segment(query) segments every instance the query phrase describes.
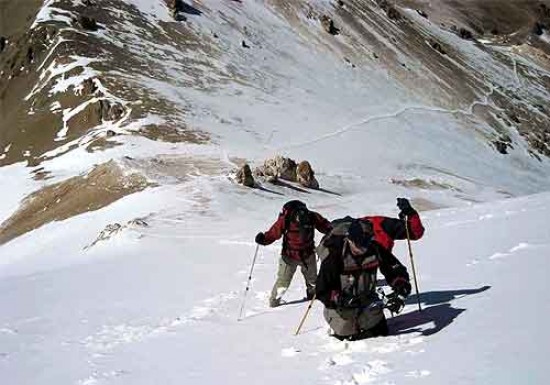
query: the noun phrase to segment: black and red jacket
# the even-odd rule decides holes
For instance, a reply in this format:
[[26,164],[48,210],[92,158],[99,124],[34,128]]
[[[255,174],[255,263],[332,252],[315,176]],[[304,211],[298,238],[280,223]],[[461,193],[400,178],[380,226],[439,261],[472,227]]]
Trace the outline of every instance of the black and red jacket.
[[[314,235],[314,231],[304,240],[300,234],[298,225],[294,222],[290,222],[287,228],[287,220],[285,214],[281,213],[276,221],[267,232],[265,232],[264,244],[268,245],[279,239],[284,235],[283,245],[281,253],[283,257],[287,257],[294,261],[303,263],[304,259],[313,254],[315,250]],[[321,233],[326,234],[330,232],[332,228],[331,223],[317,212],[309,211],[313,226]]]
[[[342,257],[343,237],[331,245],[329,256],[324,259],[320,267],[316,283],[316,298],[324,304],[328,308],[334,308],[338,305],[334,301],[342,294],[341,277],[344,272],[344,262]],[[368,270],[374,270],[374,275],[376,278],[376,270],[379,268],[389,285],[394,289],[399,280],[409,282],[409,276],[406,267],[387,249],[374,241],[370,243],[368,250],[364,255],[371,256],[376,256],[375,263],[363,267]],[[371,294],[373,298],[376,295],[374,289]]]
[[[373,224],[374,239],[377,243],[391,252],[394,245],[394,240],[400,240],[407,239],[407,233],[405,223],[405,221],[400,219],[381,216],[368,216],[359,219],[369,221]],[[415,212],[406,218],[409,232],[409,236],[411,240],[418,240],[424,235],[424,228],[418,214]]]

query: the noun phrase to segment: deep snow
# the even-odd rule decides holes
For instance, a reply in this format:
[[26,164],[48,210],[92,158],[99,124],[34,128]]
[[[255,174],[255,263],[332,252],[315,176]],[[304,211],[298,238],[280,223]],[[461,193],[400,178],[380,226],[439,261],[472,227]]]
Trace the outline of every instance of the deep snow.
[[[129,228],[83,252],[82,247],[94,237],[93,224],[108,223],[112,217],[120,218],[145,202],[162,198],[167,192],[151,192],[123,199],[110,208],[39,229],[0,248],[0,307],[0,371],[10,384],[177,384],[246,383],[361,384],[365,383],[426,384],[544,384],[548,379],[545,363],[548,347],[546,275],[550,245],[550,233],[545,225],[550,211],[550,193],[466,207],[422,213],[427,232],[422,240],[412,244],[420,279],[422,314],[417,313],[414,296],[402,314],[390,320],[392,336],[344,344],[331,338],[321,314],[322,304],[316,303],[299,337],[293,335],[307,303],[292,304],[274,309],[267,308],[267,297],[274,279],[279,245],[261,248],[242,320],[237,320],[255,246],[252,241],[255,232],[267,229],[285,199],[300,197],[331,219],[354,212],[353,204],[319,192],[306,194],[275,187],[284,197],[267,192],[246,190],[226,180],[200,176],[183,186],[173,187],[169,194],[177,194],[179,201],[146,219],[150,226]],[[290,301],[303,297],[304,285],[298,275],[286,297]],[[395,215],[396,211],[374,206],[361,213]],[[408,265],[406,245],[402,241],[394,251]]]

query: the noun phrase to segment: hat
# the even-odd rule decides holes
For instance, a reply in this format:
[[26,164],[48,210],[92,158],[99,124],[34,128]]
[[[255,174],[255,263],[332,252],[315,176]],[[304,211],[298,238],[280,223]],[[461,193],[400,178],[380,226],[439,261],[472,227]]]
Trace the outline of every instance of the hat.
[[348,229],[346,236],[348,239],[354,243],[359,246],[366,246],[365,243],[368,243],[368,240],[364,233],[363,229],[359,221],[360,220],[354,219],[351,223]]

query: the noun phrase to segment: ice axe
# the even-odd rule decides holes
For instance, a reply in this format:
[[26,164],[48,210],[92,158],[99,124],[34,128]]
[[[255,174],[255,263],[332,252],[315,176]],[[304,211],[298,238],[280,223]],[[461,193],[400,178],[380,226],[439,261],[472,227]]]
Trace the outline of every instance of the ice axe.
[[408,216],[405,216],[405,225],[409,254],[411,262],[411,265],[415,284],[416,296],[417,294],[418,308],[421,313],[422,310],[420,302],[420,297],[419,293],[418,282],[414,261],[411,244],[410,240],[410,236],[408,224]]
[[238,321],[242,320],[242,315],[244,308],[245,304],[246,296],[250,288],[250,284],[255,263],[259,248],[259,244],[257,244],[254,255],[247,283],[245,291],[243,295],[243,298],[240,310]]

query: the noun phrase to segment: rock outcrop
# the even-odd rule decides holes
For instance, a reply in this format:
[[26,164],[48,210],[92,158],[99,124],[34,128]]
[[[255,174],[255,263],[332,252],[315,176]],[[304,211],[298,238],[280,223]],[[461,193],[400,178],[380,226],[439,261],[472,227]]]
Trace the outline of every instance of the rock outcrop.
[[280,179],[292,182],[297,182],[301,185],[308,188],[317,189],[319,188],[319,184],[315,177],[315,174],[309,162],[307,161],[302,161],[297,164],[293,159],[281,156],[277,156],[274,158],[268,159],[265,161],[263,166],[259,167],[254,171],[257,176],[264,177],[269,182],[274,182]]
[[269,159],[264,162],[264,165],[256,170],[256,174],[260,176],[264,176],[269,181],[274,181],[280,178],[285,180],[292,181],[296,181],[296,162],[292,159],[281,156],[276,156],[275,158]]
[[338,35],[340,30],[335,26],[334,22],[330,17],[326,15],[322,15],[320,18],[321,25],[326,32],[332,35]]
[[314,189],[319,189],[319,184],[315,177],[315,174],[309,162],[307,161],[301,161],[297,166],[296,175],[297,173],[297,182],[301,184],[302,186]]
[[243,185],[247,187],[254,187],[255,183],[250,166],[248,164],[244,164],[237,172],[235,177],[237,182],[238,183]]

